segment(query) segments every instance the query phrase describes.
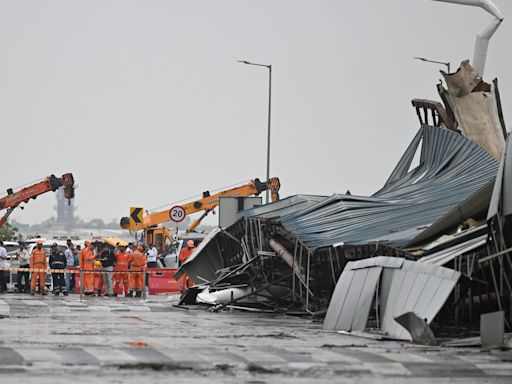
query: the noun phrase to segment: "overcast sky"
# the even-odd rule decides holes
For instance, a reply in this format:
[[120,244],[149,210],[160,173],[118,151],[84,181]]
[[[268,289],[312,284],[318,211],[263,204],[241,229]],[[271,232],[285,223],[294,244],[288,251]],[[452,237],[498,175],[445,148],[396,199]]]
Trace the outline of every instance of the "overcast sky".
[[[273,65],[273,82],[271,175],[281,177],[283,196],[301,193],[326,195],[350,189],[353,194],[370,195],[381,187],[420,125],[409,101],[413,98],[438,98],[435,87],[442,67],[413,60],[414,55],[451,62],[453,68],[473,55],[475,37],[493,18],[480,9],[420,0],[376,0],[344,1],[334,0],[242,1],[238,0],[166,1],[91,0],[33,1],[0,1],[0,114],[2,166],[0,188],[15,187],[51,174],[73,173],[79,186],[76,201],[79,215],[85,219],[100,217],[108,221],[126,215],[130,206],[155,207],[256,177],[266,178],[267,69],[236,63],[240,58]],[[512,2],[496,0],[506,19],[491,41],[485,79],[499,78],[506,121],[512,125],[512,23]],[[54,214],[55,194],[46,194],[11,216],[25,223],[39,222]]]

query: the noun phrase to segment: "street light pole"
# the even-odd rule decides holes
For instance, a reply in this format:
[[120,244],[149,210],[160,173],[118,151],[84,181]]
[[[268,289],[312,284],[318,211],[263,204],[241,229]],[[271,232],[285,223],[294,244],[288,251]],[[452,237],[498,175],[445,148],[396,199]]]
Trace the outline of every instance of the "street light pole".
[[[269,71],[269,84],[268,89],[269,93],[268,98],[268,122],[267,143],[267,154],[266,177],[267,182],[270,178],[270,156],[271,134],[271,101],[272,79],[272,65],[253,63],[248,61],[242,60],[238,60],[238,62],[248,65],[258,66],[262,67],[266,67]],[[269,202],[269,192],[268,187],[265,192],[265,198],[267,205]]]
[[414,57],[414,59],[426,62],[438,64],[445,65],[447,68],[447,72],[450,73],[450,63],[448,62],[444,62],[432,60],[422,57]]

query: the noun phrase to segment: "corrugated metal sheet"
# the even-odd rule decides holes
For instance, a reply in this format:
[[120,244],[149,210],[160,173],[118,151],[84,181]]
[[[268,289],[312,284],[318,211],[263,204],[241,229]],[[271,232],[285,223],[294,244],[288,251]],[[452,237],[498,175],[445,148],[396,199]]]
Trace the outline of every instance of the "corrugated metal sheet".
[[379,308],[381,323],[381,329],[390,336],[405,340],[411,339],[408,331],[395,321],[396,317],[408,312],[413,312],[430,323],[445,303],[461,275],[459,272],[446,268],[423,263],[409,261],[404,259],[388,257],[379,257],[348,263],[340,277],[330,303],[324,323],[324,330],[343,330],[348,331],[365,329],[370,307],[380,278],[379,301]]
[[344,271],[339,280],[333,295],[338,300],[332,300],[324,322],[324,330],[365,331],[367,320],[377,285],[383,268],[374,266],[355,270],[349,268]]
[[[281,220],[283,226],[313,249],[329,246],[342,242],[346,244],[364,244],[374,240],[389,240],[394,246],[403,246],[450,211],[493,181],[496,175],[498,164],[488,153],[472,141],[457,133],[439,127],[422,126],[383,188],[371,197],[365,197],[346,195],[333,195],[304,210],[284,216]],[[417,150],[421,147],[420,163],[416,168],[410,169]]]
[[432,264],[441,266],[446,264],[450,262],[457,257],[465,253],[469,252],[478,248],[486,244],[487,235],[482,235],[477,237],[460,243],[453,246],[449,248],[432,254],[424,257],[418,260],[420,262]]
[[460,204],[453,208],[441,218],[420,233],[406,245],[407,247],[421,243],[436,236],[437,235],[445,233],[450,229],[470,218],[484,218],[488,208],[491,197],[494,184],[494,181],[491,182]]
[[407,330],[393,319],[407,312],[413,312],[430,324],[448,298],[460,277],[461,273],[450,269],[433,265],[405,260],[401,269],[386,268],[382,273],[380,301],[382,305],[381,316],[381,329],[389,335],[401,339],[410,340],[411,338]]
[[280,218],[280,217],[299,211],[303,210],[325,199],[327,196],[307,195],[294,195],[272,203],[249,209],[239,212],[239,218],[246,217],[254,217],[270,219]]
[[216,272],[224,267],[221,255],[221,251],[217,242],[217,238],[222,235],[222,230],[220,228],[216,228],[204,238],[193,253],[189,257],[186,261],[178,270],[176,274],[176,278],[179,278],[184,271],[197,284],[209,282],[213,280],[217,277]]
[[500,162],[499,171],[498,171],[487,218],[489,220],[500,212],[504,216],[512,215],[512,140],[509,135],[507,139],[505,148]]

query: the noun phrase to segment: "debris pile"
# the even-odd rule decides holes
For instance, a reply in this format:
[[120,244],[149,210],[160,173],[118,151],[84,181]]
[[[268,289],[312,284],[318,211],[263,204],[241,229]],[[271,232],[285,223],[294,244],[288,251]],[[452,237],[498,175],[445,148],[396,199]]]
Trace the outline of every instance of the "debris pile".
[[437,86],[444,104],[427,100],[413,100],[421,127],[383,187],[370,197],[341,194],[326,196],[296,195],[274,203],[241,212],[239,221],[227,228],[214,230],[200,245],[196,252],[181,268],[178,274],[185,273],[198,285],[183,298],[182,303],[205,303],[220,308],[230,306],[310,313],[327,313],[326,328],[363,331],[369,317],[383,332],[397,338],[410,339],[412,334],[399,324],[412,327],[420,338],[427,336],[434,319],[443,324],[477,326],[480,314],[494,310],[505,309],[507,326],[511,324],[510,297],[512,291],[509,278],[512,265],[509,258],[511,233],[512,145],[505,144],[506,132],[502,117],[497,81],[489,84],[482,81],[466,61],[455,74],[444,74],[447,87]]

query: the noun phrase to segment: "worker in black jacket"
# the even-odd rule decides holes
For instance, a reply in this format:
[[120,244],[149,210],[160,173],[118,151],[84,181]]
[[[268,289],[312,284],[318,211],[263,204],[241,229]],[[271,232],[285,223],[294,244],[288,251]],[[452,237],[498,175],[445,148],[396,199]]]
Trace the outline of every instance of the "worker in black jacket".
[[[49,260],[50,269],[66,269],[67,265],[66,257],[63,252],[61,252],[57,244],[53,242],[51,249]],[[53,292],[57,297],[61,291],[67,297],[68,293],[65,282],[65,277],[63,272],[52,272],[53,286]]]

